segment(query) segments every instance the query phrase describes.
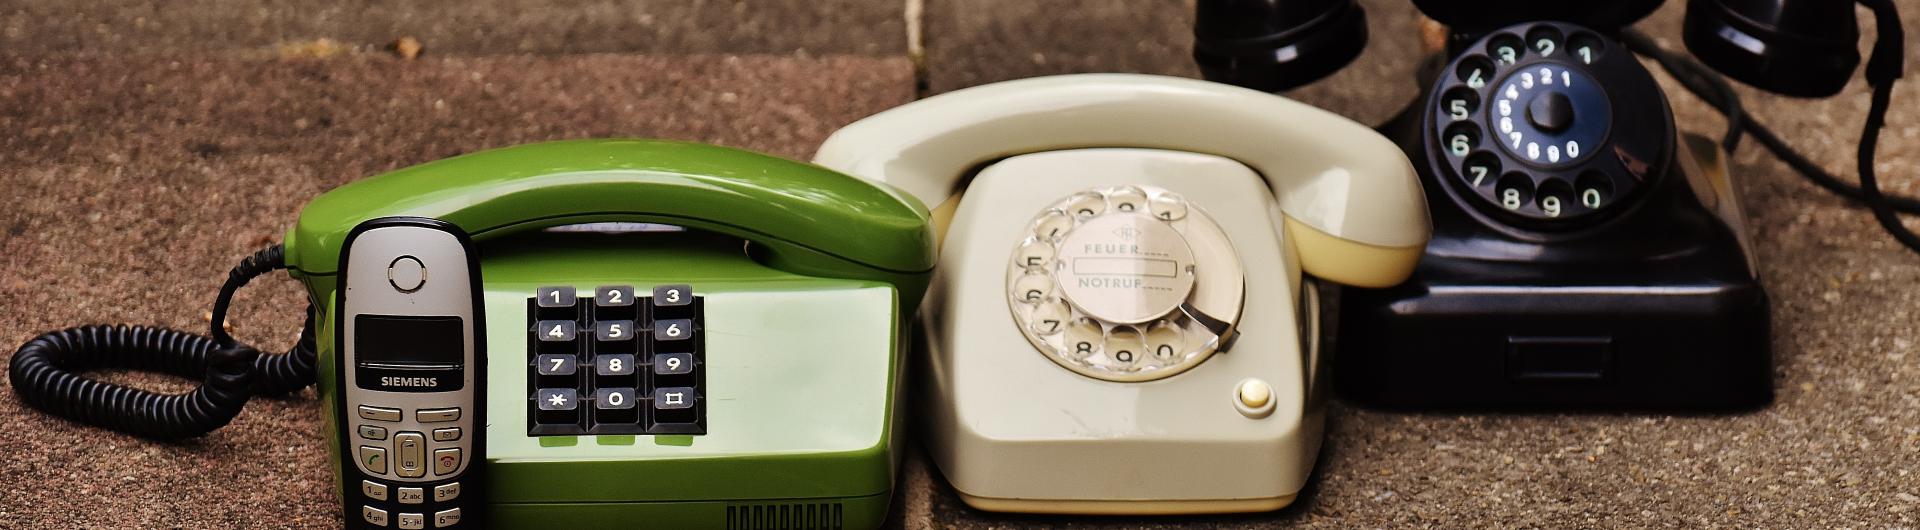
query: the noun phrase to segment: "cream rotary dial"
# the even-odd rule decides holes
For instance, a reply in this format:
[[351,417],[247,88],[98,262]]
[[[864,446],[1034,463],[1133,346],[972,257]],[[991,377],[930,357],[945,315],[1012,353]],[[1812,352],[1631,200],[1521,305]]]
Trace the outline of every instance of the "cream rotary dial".
[[1124,186],[1080,192],[1061,200],[1035,216],[1009,260],[1007,283],[1009,308],[1026,338],[1048,358],[1073,372],[1110,381],[1147,381],[1171,376],[1196,366],[1231,343],[1244,300],[1244,276],[1238,259],[1221,228],[1196,207],[1170,191],[1149,186]]

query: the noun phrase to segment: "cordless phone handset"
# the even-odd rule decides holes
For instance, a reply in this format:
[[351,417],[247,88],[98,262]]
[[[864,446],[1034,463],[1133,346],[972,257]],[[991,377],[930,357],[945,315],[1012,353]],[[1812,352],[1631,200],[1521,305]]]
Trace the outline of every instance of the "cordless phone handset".
[[342,247],[336,321],[336,373],[342,380],[334,404],[342,462],[342,493],[349,522],[369,527],[440,528],[475,526],[482,506],[481,467],[475,461],[485,457],[485,352],[481,333],[484,329],[478,258],[466,234],[449,223],[421,217],[382,217],[363,222],[349,233]]

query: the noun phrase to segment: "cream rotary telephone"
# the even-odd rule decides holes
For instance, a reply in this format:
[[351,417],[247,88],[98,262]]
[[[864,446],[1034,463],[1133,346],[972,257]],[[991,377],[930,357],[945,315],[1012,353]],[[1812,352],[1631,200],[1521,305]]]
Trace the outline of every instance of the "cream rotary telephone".
[[985,510],[1054,513],[1192,513],[1266,511],[1289,505],[1308,478],[1321,441],[1325,384],[1318,355],[1319,303],[1308,277],[1358,286],[1391,286],[1409,275],[1430,234],[1424,196],[1410,163],[1387,138],[1339,116],[1269,94],[1202,81],[1143,75],[1089,74],[1019,80],[955,91],[884,112],[838,130],[820,149],[815,163],[900,188],[932,207],[941,250],[932,285],[918,315],[924,341],[915,385],[933,459],[968,504]]

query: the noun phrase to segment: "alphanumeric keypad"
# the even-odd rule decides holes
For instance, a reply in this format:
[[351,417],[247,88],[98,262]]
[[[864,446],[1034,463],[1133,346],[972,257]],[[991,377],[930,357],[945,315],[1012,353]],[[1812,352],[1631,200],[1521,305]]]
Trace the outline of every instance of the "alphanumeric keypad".
[[688,284],[654,285],[649,294],[626,285],[598,286],[590,297],[571,286],[540,287],[528,301],[528,377],[531,382],[528,406],[529,435],[630,434],[705,434],[703,300]]

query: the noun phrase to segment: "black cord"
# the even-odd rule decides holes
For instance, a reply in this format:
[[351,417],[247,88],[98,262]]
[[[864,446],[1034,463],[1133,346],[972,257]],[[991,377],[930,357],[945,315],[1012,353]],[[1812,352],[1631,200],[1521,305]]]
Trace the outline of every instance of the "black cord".
[[1858,0],[1875,14],[1879,34],[1866,70],[1866,77],[1873,87],[1872,100],[1859,143],[1858,162],[1861,184],[1857,186],[1844,182],[1794,150],[1768,128],[1746,115],[1737,94],[1722,76],[1692,58],[1666,51],[1645,35],[1630,29],[1622,32],[1621,38],[1633,51],[1653,59],[1686,88],[1727,117],[1728,129],[1721,146],[1731,153],[1744,131],[1814,184],[1845,197],[1865,203],[1885,230],[1910,249],[1920,253],[1920,238],[1900,222],[1898,213],[1920,214],[1920,200],[1909,197],[1885,195],[1880,188],[1873,165],[1880,131],[1883,127],[1894,84],[1901,75],[1904,64],[1904,36],[1897,10],[1890,0]]
[[[316,364],[313,331],[313,307],[308,307],[306,325],[297,344],[285,355],[261,355],[252,347],[236,342],[224,330],[225,317],[234,293],[253,278],[285,267],[283,248],[278,244],[251,255],[231,270],[214,306],[210,337],[157,327],[120,325],[89,325],[46,333],[26,342],[11,359],[9,374],[14,391],[28,405],[53,415],[150,438],[169,439],[201,436],[230,422],[253,394],[272,395],[291,393],[314,383]],[[202,385],[184,394],[168,395],[89,379],[78,373],[108,368],[121,368],[202,378]]]

